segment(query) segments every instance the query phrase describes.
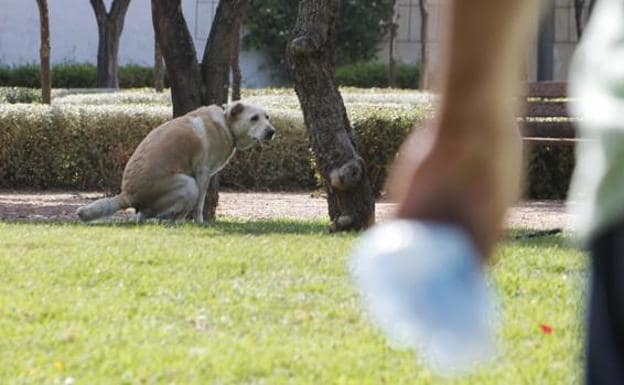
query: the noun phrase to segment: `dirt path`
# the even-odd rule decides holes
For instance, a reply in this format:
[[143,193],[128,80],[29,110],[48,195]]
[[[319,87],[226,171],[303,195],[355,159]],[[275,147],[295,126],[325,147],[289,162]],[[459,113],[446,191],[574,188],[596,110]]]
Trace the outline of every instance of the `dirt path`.
[[[307,193],[221,192],[217,215],[248,219],[290,218],[299,219],[318,219],[326,218],[326,201],[322,198],[316,198]],[[32,221],[55,220],[68,221],[77,219],[75,212],[79,206],[103,196],[97,192],[58,191],[14,191],[0,190],[0,220],[28,220]],[[570,228],[572,217],[566,213],[564,204],[560,201],[526,201],[511,209],[508,219],[508,227],[523,227],[537,229]],[[379,201],[376,206],[377,220],[384,220],[392,214],[394,203]],[[115,215],[119,219],[131,219],[133,215],[132,209]]]

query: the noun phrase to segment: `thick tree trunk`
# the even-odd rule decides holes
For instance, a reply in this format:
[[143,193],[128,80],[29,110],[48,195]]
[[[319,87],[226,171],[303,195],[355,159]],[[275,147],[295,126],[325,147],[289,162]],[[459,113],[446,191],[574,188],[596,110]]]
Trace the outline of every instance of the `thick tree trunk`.
[[421,40],[421,50],[420,83],[420,89],[425,90],[429,88],[429,73],[428,69],[429,65],[428,60],[428,29],[429,11],[428,7],[427,0],[419,0],[419,4],[421,16],[420,34]]
[[[241,18],[249,0],[220,0],[206,46],[201,66],[197,63],[197,57],[193,42],[183,15],[180,0],[152,0],[152,14],[155,33],[164,58],[171,89],[175,118],[204,105],[216,104],[221,105],[227,102],[231,52],[233,43],[232,35],[234,23]],[[216,174],[211,180],[204,206],[204,219],[214,219],[218,200],[219,178]]]
[[230,63],[232,76],[232,101],[237,101],[241,99],[241,94],[242,74],[240,66],[240,48],[241,38],[240,34],[241,30],[241,19],[239,18],[235,27],[234,31],[238,31],[231,37],[234,39],[232,48],[231,53]]
[[41,74],[42,103],[49,104],[51,103],[51,83],[50,60],[50,44],[49,21],[49,16],[47,0],[37,0],[40,17],[40,50]]
[[328,203],[329,215],[332,223],[331,230],[336,231],[366,228],[374,222],[374,199],[364,162],[357,152],[351,129],[342,98],[335,84],[334,77],[335,70],[334,55],[337,19],[340,7],[340,0],[302,0],[299,4],[298,15],[294,32],[295,37],[288,46],[288,64],[294,79],[295,89],[303,111],[305,123],[317,164],[328,194]]
[[118,71],[118,55],[120,39],[123,29],[125,16],[130,2],[130,0],[114,0],[111,6],[110,12],[107,12],[103,0],[90,0],[95,13],[98,27],[98,44],[97,67],[97,86],[108,88],[119,88]]
[[[203,97],[204,104],[208,105],[213,104],[221,105],[227,103],[228,99],[229,77],[231,56],[236,44],[234,36],[238,38],[242,17],[248,4],[248,0],[221,0],[218,5],[216,13],[205,49],[201,67],[202,78],[205,91]],[[218,203],[219,173],[211,179],[204,206],[204,217],[214,219]]]
[[169,1],[165,0],[152,0],[152,10],[154,30],[163,55],[171,89],[174,117],[178,117],[197,108],[202,105],[201,78],[196,52],[193,44],[192,39],[182,12],[180,0]]
[[161,93],[164,89],[164,73],[163,58],[161,50],[157,39],[155,39],[154,63],[154,87],[157,92]]
[[389,45],[389,56],[388,77],[389,87],[397,87],[397,78],[396,51],[396,41],[398,30],[399,24],[398,26],[399,13],[397,7],[397,1],[393,0],[391,5],[393,11],[392,24],[390,28]]

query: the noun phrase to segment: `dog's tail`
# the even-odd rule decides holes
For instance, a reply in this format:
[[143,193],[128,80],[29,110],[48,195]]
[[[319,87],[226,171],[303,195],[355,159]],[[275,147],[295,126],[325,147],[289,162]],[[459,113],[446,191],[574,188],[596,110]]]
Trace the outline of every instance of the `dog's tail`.
[[114,214],[116,211],[127,208],[132,206],[130,200],[124,192],[112,198],[103,198],[84,206],[80,207],[76,212],[81,220],[86,222]]

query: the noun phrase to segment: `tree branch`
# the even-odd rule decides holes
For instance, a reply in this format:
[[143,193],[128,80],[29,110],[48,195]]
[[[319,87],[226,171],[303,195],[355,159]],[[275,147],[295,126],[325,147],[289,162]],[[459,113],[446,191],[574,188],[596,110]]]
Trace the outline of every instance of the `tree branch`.
[[112,4],[111,9],[109,13],[109,19],[115,20],[116,19],[120,17],[123,19],[124,18],[126,13],[129,6],[130,0],[114,0]]
[[107,17],[107,13],[105,5],[103,1],[104,0],[90,0],[91,5],[94,11],[98,25],[106,21]]

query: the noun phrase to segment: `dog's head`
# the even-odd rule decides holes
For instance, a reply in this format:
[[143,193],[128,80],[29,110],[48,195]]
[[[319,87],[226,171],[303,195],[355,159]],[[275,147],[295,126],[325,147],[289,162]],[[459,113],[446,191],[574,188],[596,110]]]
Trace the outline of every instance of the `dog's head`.
[[260,107],[239,102],[235,102],[228,105],[225,110],[226,120],[231,133],[235,138],[237,149],[246,149],[256,142],[272,140],[275,135],[275,128],[271,125],[268,115],[264,109]]

